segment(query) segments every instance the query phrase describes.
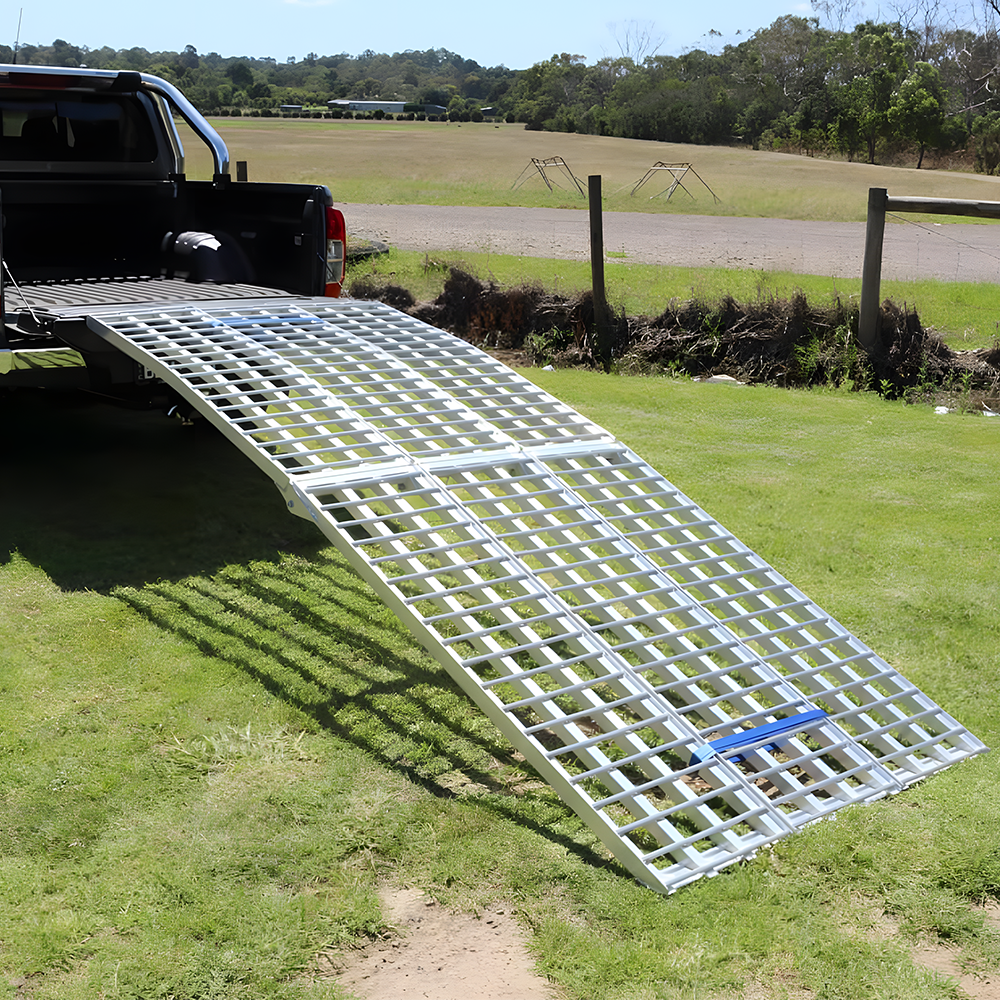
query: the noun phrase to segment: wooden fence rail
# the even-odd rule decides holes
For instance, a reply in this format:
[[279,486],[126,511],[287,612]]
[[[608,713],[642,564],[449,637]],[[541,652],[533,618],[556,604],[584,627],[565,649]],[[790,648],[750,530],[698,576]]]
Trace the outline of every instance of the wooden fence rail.
[[869,188],[869,195],[858,334],[858,340],[870,356],[875,357],[882,353],[879,325],[880,286],[885,218],[887,212],[937,214],[983,218],[1000,218],[1000,202],[917,197],[889,197],[886,188]]

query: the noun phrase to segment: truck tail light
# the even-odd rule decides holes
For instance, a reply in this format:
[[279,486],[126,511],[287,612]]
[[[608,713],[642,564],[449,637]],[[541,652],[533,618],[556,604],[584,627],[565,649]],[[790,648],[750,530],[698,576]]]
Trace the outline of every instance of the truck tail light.
[[326,206],[325,212],[326,226],[326,262],[325,295],[329,297],[340,297],[344,275],[346,240],[346,223],[342,212],[330,206]]

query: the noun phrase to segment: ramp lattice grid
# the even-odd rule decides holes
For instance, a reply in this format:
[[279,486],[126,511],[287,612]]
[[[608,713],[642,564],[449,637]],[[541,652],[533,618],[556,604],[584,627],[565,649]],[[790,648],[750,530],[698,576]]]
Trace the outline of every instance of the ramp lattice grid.
[[176,388],[275,480],[293,512],[312,518],[510,740],[637,879],[666,892],[744,857],[847,804],[873,800],[987,748],[634,453],[563,403],[467,343],[376,302],[293,300],[152,309],[91,316],[92,328]]

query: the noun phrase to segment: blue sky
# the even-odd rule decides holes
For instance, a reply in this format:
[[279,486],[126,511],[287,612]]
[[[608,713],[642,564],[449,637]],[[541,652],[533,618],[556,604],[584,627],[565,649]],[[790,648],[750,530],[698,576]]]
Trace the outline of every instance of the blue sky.
[[77,45],[179,50],[191,43],[201,52],[299,59],[312,50],[319,54],[358,53],[368,48],[386,52],[443,47],[488,66],[502,63],[512,68],[525,68],[560,51],[583,55],[589,64],[605,55],[617,56],[629,25],[638,25],[655,40],[661,40],[660,54],[678,54],[691,48],[718,48],[721,43],[738,41],[784,14],[810,15],[809,3],[798,0],[759,0],[751,5],[740,0],[718,0],[711,4],[680,0],[623,2],[621,6],[601,0],[512,0],[489,7],[451,0],[434,3],[396,2],[370,4],[355,0],[245,0],[240,5],[229,1],[172,0],[168,3],[135,2],[83,3],[78,0],[35,0],[22,4],[15,1],[0,8],[2,41],[13,45],[22,8],[21,43],[50,44],[57,36]]

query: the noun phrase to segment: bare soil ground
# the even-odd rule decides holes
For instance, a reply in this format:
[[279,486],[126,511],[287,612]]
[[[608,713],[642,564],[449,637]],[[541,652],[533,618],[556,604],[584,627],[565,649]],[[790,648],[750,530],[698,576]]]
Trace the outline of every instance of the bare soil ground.
[[494,905],[477,916],[448,910],[415,889],[385,889],[382,895],[383,909],[392,925],[391,932],[346,956],[322,953],[316,957],[309,979],[335,978],[341,987],[367,1000],[404,1000],[409,997],[452,1000],[556,1000],[557,995],[550,983],[535,972],[525,944],[528,938],[506,908]]
[[[860,278],[865,238],[865,224],[846,222],[812,222],[781,219],[606,212],[604,216],[604,244],[606,252],[627,254],[622,261],[676,266],[742,268]],[[563,259],[589,259],[589,216],[586,210],[538,208],[347,204],[343,207],[352,235],[378,239],[404,250],[486,252]],[[1000,277],[1000,250],[995,226],[969,224],[887,224],[883,252],[883,278],[896,280],[997,281]]]
[[[915,963],[956,981],[962,994],[973,1000],[1000,1000],[1000,973],[982,973],[962,968],[958,951],[944,945],[937,940],[921,946],[913,952],[912,956]],[[1000,930],[1000,904],[994,902],[985,905],[985,917],[987,924]]]

